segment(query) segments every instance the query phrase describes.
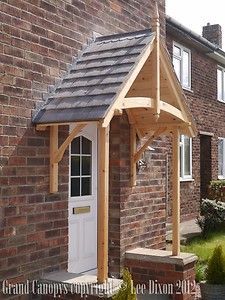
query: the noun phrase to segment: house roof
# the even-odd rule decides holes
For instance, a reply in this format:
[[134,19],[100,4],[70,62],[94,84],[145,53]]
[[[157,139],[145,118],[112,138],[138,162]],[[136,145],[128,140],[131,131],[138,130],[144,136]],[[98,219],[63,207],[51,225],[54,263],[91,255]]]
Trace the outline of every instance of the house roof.
[[170,16],[166,16],[166,23],[167,31],[170,32],[185,42],[191,43],[191,44],[200,49],[219,63],[225,65],[225,52],[219,47],[200,35],[191,30],[185,26],[178,22]]
[[104,118],[108,110],[113,103],[123,86],[129,78],[132,71],[139,61],[147,46],[152,42],[154,35],[150,30],[145,30],[131,33],[118,34],[96,38],[91,44],[87,46],[69,72],[63,79],[61,83],[49,97],[45,103],[34,117],[32,121],[36,124],[51,123],[76,122],[85,120],[90,121],[99,120]]

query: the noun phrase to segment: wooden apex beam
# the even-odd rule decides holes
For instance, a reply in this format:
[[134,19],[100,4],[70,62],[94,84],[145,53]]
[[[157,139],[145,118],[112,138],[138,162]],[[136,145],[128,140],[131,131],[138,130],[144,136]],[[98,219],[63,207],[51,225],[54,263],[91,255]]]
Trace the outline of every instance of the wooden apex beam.
[[173,130],[172,151],[173,151],[172,156],[172,168],[173,172],[172,177],[172,194],[173,195],[172,208],[172,255],[176,256],[180,254],[180,136],[179,129],[175,129]]
[[143,146],[138,150],[134,156],[134,161],[137,162],[140,158],[141,156],[149,145],[151,144],[154,139],[158,137],[165,132],[167,128],[165,126],[164,128],[160,128],[157,130],[155,132],[152,136],[150,136]]
[[87,125],[85,124],[79,124],[74,128],[66,139],[60,147],[55,153],[54,158],[54,162],[58,163],[61,160],[66,149],[72,141],[77,134]]
[[99,144],[98,151],[98,221],[97,238],[98,242],[97,253],[97,275],[98,283],[103,283],[107,280],[108,276],[108,207],[109,205],[108,200],[109,194],[108,196],[109,184],[109,127],[105,128],[100,124],[98,128],[98,146]]

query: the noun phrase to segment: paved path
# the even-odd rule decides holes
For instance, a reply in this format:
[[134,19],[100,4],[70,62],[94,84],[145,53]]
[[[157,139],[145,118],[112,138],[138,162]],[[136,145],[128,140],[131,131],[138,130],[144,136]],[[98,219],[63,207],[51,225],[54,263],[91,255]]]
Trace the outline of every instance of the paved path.
[[169,296],[167,295],[138,295],[137,298],[139,300],[169,300]]
[[[188,239],[192,237],[200,234],[201,232],[201,230],[199,226],[197,225],[196,220],[197,219],[192,219],[194,220],[186,221],[181,223],[181,233],[180,231],[181,237],[181,242],[184,244],[187,240]],[[172,242],[172,231],[171,224],[168,224],[167,227],[167,233],[166,238],[167,242]]]

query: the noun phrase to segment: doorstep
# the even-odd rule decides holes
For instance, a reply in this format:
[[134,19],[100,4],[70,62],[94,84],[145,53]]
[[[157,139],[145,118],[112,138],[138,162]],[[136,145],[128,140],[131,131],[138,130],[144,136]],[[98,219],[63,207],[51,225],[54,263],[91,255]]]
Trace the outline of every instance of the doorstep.
[[108,278],[107,282],[103,284],[98,284],[96,275],[70,273],[65,271],[59,271],[55,272],[49,273],[42,277],[38,282],[45,283],[57,284],[62,287],[66,286],[69,293],[67,294],[75,294],[73,295],[81,294],[85,295],[98,297],[103,298],[109,298],[116,294],[120,288],[122,283],[122,280],[114,278]]

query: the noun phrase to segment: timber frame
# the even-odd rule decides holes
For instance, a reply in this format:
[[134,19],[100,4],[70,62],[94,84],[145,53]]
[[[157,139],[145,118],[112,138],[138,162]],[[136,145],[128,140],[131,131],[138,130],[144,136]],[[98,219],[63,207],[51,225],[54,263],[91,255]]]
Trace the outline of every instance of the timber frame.
[[[94,120],[98,122],[98,155],[100,158],[98,168],[98,269],[98,279],[99,283],[105,282],[108,277],[108,220],[109,152],[109,131],[110,123],[114,115],[122,114],[125,110],[130,124],[130,180],[131,186],[135,186],[136,182],[136,164],[148,146],[157,138],[163,135],[172,135],[173,141],[173,240],[172,255],[179,255],[180,251],[179,229],[180,219],[179,154],[180,135],[183,134],[193,137],[196,131],[192,117],[185,101],[185,97],[172,66],[169,55],[163,42],[160,37],[159,16],[157,11],[153,26],[155,33],[154,39],[145,49],[143,54],[115,99],[107,111],[104,118],[100,120]],[[45,130],[50,127],[50,193],[56,193],[58,190],[58,165],[66,149],[72,141],[90,121],[75,122],[36,124],[36,130]],[[58,127],[62,125],[68,125],[72,123],[76,125],[59,148],[58,144]],[[137,136],[143,141],[142,145],[138,150],[136,140]]]

